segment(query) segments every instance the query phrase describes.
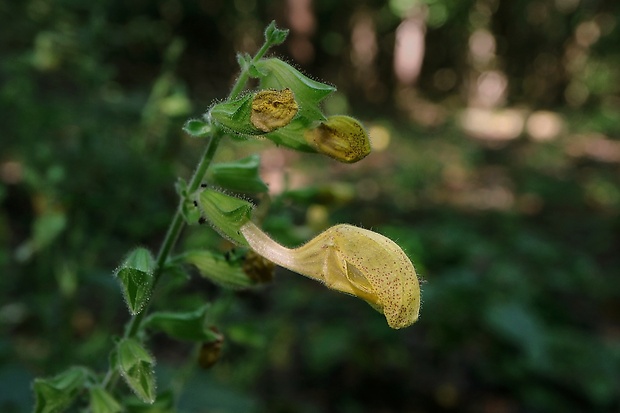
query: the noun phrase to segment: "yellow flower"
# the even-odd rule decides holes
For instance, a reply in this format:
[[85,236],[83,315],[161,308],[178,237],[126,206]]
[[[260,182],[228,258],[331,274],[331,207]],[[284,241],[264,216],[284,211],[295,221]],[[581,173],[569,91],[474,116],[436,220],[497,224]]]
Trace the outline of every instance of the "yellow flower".
[[377,233],[350,225],[339,225],[333,226],[298,248],[290,249],[279,244],[273,240],[252,222],[246,222],[239,230],[254,251],[281,266],[324,283],[329,288],[359,297],[384,314],[390,327],[397,329],[409,326],[418,319],[420,303],[420,288],[414,266],[400,247],[389,239]]
[[252,101],[251,110],[251,124],[263,132],[270,132],[282,127],[288,125],[297,113],[299,108],[295,99],[293,92],[288,88],[281,90],[264,90],[257,92]]
[[307,130],[304,135],[306,141],[318,151],[339,161],[347,163],[354,163],[366,157],[371,151],[370,141],[367,133],[359,121],[353,118],[342,115],[330,116],[326,121],[320,123],[317,127]]

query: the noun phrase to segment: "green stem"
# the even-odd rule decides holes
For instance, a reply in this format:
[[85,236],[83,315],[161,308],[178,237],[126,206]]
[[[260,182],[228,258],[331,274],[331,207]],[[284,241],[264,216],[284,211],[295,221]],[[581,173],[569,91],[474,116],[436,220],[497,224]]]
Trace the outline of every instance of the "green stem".
[[[182,213],[182,209],[184,200],[181,199],[178,207],[159,250],[156,261],[156,265],[153,274],[153,284],[152,288],[154,289],[160,279],[167,260],[184,226],[184,221]],[[222,137],[221,132],[215,131],[206,148],[202,158],[188,186],[188,193],[192,193],[198,189],[205,174],[213,159]],[[136,337],[139,331],[143,320],[148,311],[148,304],[140,313],[133,316],[126,328],[123,338],[131,338]],[[113,387],[119,374],[115,369],[109,369],[102,383],[105,388]]]
[[[184,226],[184,221],[182,212],[183,204],[185,200],[181,199],[176,211],[157,256],[155,269],[153,273],[153,290],[160,279],[168,257],[178,238]],[[217,130],[213,135],[193,176],[188,186],[188,193],[192,193],[196,191],[200,185],[213,159],[222,136]],[[148,306],[139,313],[133,317],[125,333],[124,338],[132,337],[136,336],[144,316],[147,312]]]
[[[156,286],[160,279],[167,260],[178,239],[181,232],[184,226],[184,221],[182,211],[184,199],[181,199],[178,207],[159,250],[153,275],[153,289]],[[193,193],[198,189],[213,159],[219,144],[223,135],[222,131],[216,129],[213,134],[206,148],[202,158],[195,171],[188,185],[188,193]],[[124,333],[123,338],[133,338],[137,336],[144,318],[148,312],[148,304],[139,314],[132,317],[127,326]],[[248,70],[244,68],[232,88],[228,98],[229,100],[238,96],[245,86],[249,78]],[[107,372],[102,382],[102,386],[109,390],[114,387],[120,374],[116,368],[110,368]],[[252,59],[253,64],[263,57],[272,44],[267,40]]]
[[[239,95],[245,86],[249,79],[249,75],[248,70],[243,70],[239,76],[229,95],[229,99],[233,99]],[[259,61],[265,54],[271,46],[271,42],[265,42],[261,48],[258,51],[253,58],[251,63],[255,63]]]

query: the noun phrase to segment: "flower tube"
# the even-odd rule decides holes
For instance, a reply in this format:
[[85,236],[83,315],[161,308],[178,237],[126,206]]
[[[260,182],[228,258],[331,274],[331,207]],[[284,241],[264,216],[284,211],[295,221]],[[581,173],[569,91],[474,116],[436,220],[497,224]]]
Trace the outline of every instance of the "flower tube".
[[277,264],[290,270],[324,283],[329,288],[359,297],[384,314],[390,328],[398,329],[412,325],[418,318],[420,303],[420,287],[413,264],[397,244],[380,234],[354,226],[344,224],[333,226],[300,247],[291,249],[278,244],[252,222],[248,221],[240,227],[240,232],[254,251]]

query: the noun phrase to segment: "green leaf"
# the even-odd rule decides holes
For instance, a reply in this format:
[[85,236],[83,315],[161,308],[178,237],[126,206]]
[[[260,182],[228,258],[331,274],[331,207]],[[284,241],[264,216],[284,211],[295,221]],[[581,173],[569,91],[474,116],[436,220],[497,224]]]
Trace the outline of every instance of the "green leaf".
[[258,68],[253,62],[248,68],[248,73],[250,77],[257,78],[261,77],[266,75],[267,73]]
[[266,73],[260,72],[257,68],[254,63],[254,59],[250,55],[246,53],[237,53],[237,61],[242,71],[247,71],[251,77],[259,77],[267,74]]
[[254,193],[267,192],[268,188],[259,175],[260,157],[257,153],[234,162],[217,164],[212,166],[210,171],[211,175],[209,181],[216,185],[233,191]]
[[284,42],[288,36],[289,30],[287,29],[284,30],[276,28],[275,21],[272,21],[265,30],[265,40],[266,44],[270,45],[278,45]]
[[250,288],[258,283],[249,277],[243,270],[240,263],[229,261],[220,255],[207,250],[196,250],[187,252],[181,256],[184,262],[191,264],[196,266],[202,276],[225,288],[238,289]]
[[155,262],[149,250],[139,247],[131,251],[126,258],[121,266],[115,271],[115,275],[120,281],[124,298],[131,314],[134,315],[138,314],[149,300],[152,289],[153,281],[153,271],[155,266]]
[[169,336],[178,340],[195,341],[202,342],[215,340],[219,338],[219,334],[215,333],[205,325],[205,320],[207,313],[208,306],[206,305],[192,312],[155,312],[146,319],[145,324],[146,328],[156,331],[164,332]]
[[175,183],[175,190],[180,197],[187,197],[188,191],[188,184],[186,180],[182,178],[179,177]]
[[247,53],[237,53],[236,57],[238,64],[240,67],[241,71],[245,71],[249,69],[250,65],[252,65],[252,57]]
[[92,413],[117,413],[122,411],[121,405],[115,400],[113,396],[102,387],[100,386],[96,386],[89,389],[90,395],[90,409]]
[[247,246],[246,240],[239,232],[241,226],[250,220],[251,213],[253,206],[250,202],[210,189],[205,189],[197,195],[197,202],[205,218],[210,222],[214,229],[223,236],[240,245]]
[[334,92],[336,88],[330,85],[316,81],[306,76],[292,66],[277,58],[269,58],[255,63],[257,69],[262,73],[267,73],[260,77],[260,87],[263,89],[275,89],[279,90],[289,88],[293,91],[295,98],[300,109],[298,116],[304,119],[308,125],[316,121],[321,121],[326,119],[319,106],[319,103],[330,94]]
[[90,374],[89,370],[83,367],[74,366],[59,374],[51,378],[42,379],[38,378],[34,380],[35,406],[34,413],[48,413],[63,412],[75,400],[79,393],[83,388]]
[[142,345],[136,339],[122,339],[118,344],[116,353],[117,361],[117,365],[123,377],[128,385],[141,400],[146,403],[153,403],[156,398],[156,393],[155,376],[153,371],[154,359]]
[[207,122],[197,119],[190,119],[183,125],[183,130],[191,136],[195,137],[202,138],[209,136],[212,130],[211,125]]

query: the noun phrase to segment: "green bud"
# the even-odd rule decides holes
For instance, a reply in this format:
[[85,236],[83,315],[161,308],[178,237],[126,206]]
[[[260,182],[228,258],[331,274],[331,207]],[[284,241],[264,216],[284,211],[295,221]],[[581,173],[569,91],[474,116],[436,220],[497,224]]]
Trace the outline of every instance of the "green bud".
[[233,133],[248,135],[256,135],[264,133],[251,124],[250,120],[251,110],[251,102],[253,98],[253,94],[246,94],[240,98],[216,104],[212,106],[207,115],[215,122]]
[[185,132],[194,137],[203,138],[209,136],[212,130],[209,123],[202,120],[196,119],[190,119],[184,124],[183,129]]
[[117,346],[116,356],[117,358],[117,365],[123,377],[128,385],[141,400],[146,403],[154,403],[156,396],[155,376],[153,370],[155,360],[141,344],[137,340],[127,338],[120,341]]
[[287,29],[284,30],[276,28],[275,21],[272,21],[267,27],[264,34],[265,38],[265,42],[269,45],[278,45],[284,42],[288,36],[289,30]]
[[115,272],[115,276],[117,277],[121,284],[123,295],[130,312],[133,315],[138,314],[149,300],[153,283],[153,271],[155,266],[155,262],[149,250],[140,247],[134,249],[128,254],[123,263]]
[[85,385],[90,373],[86,368],[74,366],[53,377],[44,379],[38,378],[34,380],[33,388],[36,402],[34,410],[35,413],[52,413],[64,411],[73,403]]

